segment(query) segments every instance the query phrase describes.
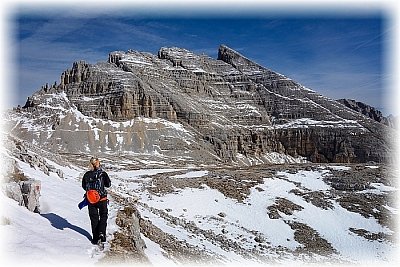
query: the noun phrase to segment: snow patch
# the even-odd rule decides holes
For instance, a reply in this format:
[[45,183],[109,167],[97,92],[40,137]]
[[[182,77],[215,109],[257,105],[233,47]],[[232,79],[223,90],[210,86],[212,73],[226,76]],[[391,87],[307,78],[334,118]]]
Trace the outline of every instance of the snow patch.
[[283,176],[292,182],[299,183],[304,187],[313,191],[328,190],[332,188],[324,182],[322,178],[330,171],[325,170],[319,171],[306,171],[302,170],[294,174],[288,172],[278,171],[277,174],[279,176]]
[[208,174],[208,171],[192,171],[184,174],[171,176],[170,178],[197,178],[205,176]]
[[338,165],[329,165],[328,168],[334,170],[343,171],[347,170],[351,170],[351,167]]

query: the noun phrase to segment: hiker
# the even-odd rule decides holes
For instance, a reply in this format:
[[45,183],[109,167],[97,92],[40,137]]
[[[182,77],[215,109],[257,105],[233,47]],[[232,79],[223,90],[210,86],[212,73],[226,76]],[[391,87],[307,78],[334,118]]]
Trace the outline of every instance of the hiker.
[[101,169],[100,164],[100,160],[93,156],[90,160],[90,170],[85,173],[82,180],[82,188],[86,191],[85,196],[88,202],[88,210],[91,223],[92,233],[92,244],[97,244],[100,242],[106,242],[106,231],[108,215],[108,207],[107,192],[105,187],[111,187],[111,182],[109,177],[107,173]]

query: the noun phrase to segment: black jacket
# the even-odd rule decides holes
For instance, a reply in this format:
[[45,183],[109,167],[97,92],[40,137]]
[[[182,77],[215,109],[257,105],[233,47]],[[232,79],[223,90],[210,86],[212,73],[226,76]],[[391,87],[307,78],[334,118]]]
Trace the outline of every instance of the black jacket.
[[100,169],[96,169],[98,170],[88,171],[84,174],[82,181],[82,187],[85,191],[88,189],[88,185],[89,183],[98,179],[100,180],[100,190],[101,196],[102,198],[107,196],[107,192],[104,187],[110,187],[111,185],[111,181],[107,173]]

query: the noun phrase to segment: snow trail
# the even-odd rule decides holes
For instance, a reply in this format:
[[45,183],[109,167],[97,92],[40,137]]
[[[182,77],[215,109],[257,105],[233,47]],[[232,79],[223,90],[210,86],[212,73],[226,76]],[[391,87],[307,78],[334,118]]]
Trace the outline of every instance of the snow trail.
[[[91,245],[91,230],[87,207],[79,211],[77,204],[82,199],[84,192],[79,182],[70,178],[80,173],[75,169],[64,168],[67,179],[61,179],[54,172],[48,176],[41,171],[31,168],[27,163],[17,162],[27,177],[41,181],[40,214],[31,212],[20,206],[14,201],[1,194],[1,201],[4,206],[8,224],[0,228],[1,236],[5,236],[7,241],[3,249],[6,261],[13,265],[22,266],[32,265],[37,262],[44,266],[65,263],[73,265],[93,265],[103,256],[104,252],[99,252],[95,245]],[[111,225],[111,230],[116,229]]]

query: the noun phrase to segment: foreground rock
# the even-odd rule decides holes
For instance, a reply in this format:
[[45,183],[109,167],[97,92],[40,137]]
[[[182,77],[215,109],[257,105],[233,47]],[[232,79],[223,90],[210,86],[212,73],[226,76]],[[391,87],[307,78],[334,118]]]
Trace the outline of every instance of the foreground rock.
[[119,231],[113,234],[113,238],[110,243],[111,244],[110,248],[106,253],[106,257],[101,261],[104,263],[111,263],[118,264],[125,263],[148,264],[150,263],[145,254],[144,250],[146,247],[145,243],[140,235],[140,220],[141,220],[139,212],[132,206],[125,206],[123,209],[119,210],[116,219],[116,223],[119,227]]

